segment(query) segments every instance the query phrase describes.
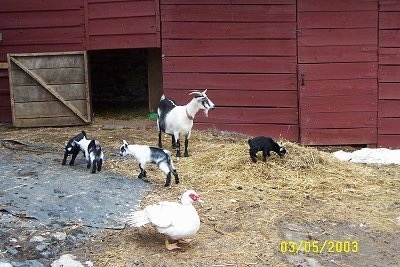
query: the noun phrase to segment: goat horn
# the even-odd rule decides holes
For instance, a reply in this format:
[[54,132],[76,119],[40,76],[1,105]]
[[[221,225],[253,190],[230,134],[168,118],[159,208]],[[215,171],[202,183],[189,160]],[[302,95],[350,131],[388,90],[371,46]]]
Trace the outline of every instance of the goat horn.
[[199,96],[202,96],[202,93],[198,91],[192,91],[192,92],[188,94],[190,95],[195,94]]

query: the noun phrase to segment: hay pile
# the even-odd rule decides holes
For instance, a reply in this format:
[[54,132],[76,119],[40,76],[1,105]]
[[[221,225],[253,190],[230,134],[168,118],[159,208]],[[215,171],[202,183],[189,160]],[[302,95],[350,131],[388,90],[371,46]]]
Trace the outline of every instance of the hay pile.
[[[167,252],[163,245],[163,237],[150,227],[138,229],[125,229],[121,231],[105,231],[85,253],[97,266],[220,266],[285,265],[278,253],[279,240],[282,240],[281,222],[321,222],[367,224],[372,228],[381,231],[393,231],[397,228],[395,221],[399,213],[399,203],[395,196],[400,196],[400,167],[344,163],[337,160],[328,153],[314,148],[300,146],[294,143],[283,141],[287,151],[286,157],[281,159],[275,154],[264,163],[260,160],[255,164],[251,162],[248,153],[247,136],[236,134],[207,131],[193,131],[189,146],[190,157],[178,159],[173,157],[174,163],[180,175],[181,183],[168,189],[163,187],[165,177],[155,166],[149,165],[148,170],[149,179],[156,187],[143,201],[142,206],[163,200],[176,200],[179,195],[187,189],[195,189],[205,202],[205,207],[197,207],[202,223],[200,231],[193,242],[185,251],[175,252]],[[155,129],[151,127],[139,126],[133,129],[101,130],[102,121],[97,121],[97,124],[85,128],[89,136],[100,140],[107,149],[104,169],[122,173],[135,180],[138,173],[137,165],[132,159],[119,157],[115,154],[123,139],[132,142],[155,145],[157,141],[157,134]],[[52,135],[53,145],[61,147],[67,139],[80,131],[79,127],[30,130],[28,129],[6,131],[2,134],[8,138],[33,142],[42,142],[41,135]],[[164,138],[164,147],[170,149],[170,138]]]

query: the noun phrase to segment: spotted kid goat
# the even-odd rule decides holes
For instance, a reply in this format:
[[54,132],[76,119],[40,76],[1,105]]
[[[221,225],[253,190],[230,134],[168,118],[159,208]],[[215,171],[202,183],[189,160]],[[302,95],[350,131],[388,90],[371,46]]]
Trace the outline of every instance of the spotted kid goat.
[[147,163],[153,163],[157,164],[158,168],[164,172],[166,176],[166,180],[165,187],[170,186],[171,180],[171,172],[174,176],[176,185],[179,183],[179,177],[177,172],[173,164],[170,151],[166,150],[156,147],[152,147],[145,145],[129,145],[127,141],[123,140],[123,143],[120,148],[120,156],[132,155],[139,164],[140,172],[138,178],[142,179],[148,176],[145,170]]
[[88,140],[85,135],[83,138],[78,141],[74,140],[72,145],[78,145],[83,152],[84,150],[84,154],[87,162],[87,168],[93,167],[92,168],[92,173],[96,173],[96,168],[99,172],[101,171],[104,157],[100,143],[96,140]]
[[86,138],[86,134],[85,131],[82,131],[82,132],[70,139],[66,145],[65,148],[64,159],[63,157],[62,165],[65,165],[67,160],[68,155],[72,155],[72,157],[69,163],[70,166],[74,165],[75,160],[77,156],[81,150],[79,145],[75,142],[82,140],[80,139]]
[[188,143],[193,125],[193,121],[195,116],[199,110],[204,110],[205,115],[208,116],[208,111],[215,108],[214,103],[207,97],[206,93],[207,89],[202,92],[196,91],[191,92],[189,95],[193,94],[195,95],[189,103],[185,105],[177,105],[176,102],[171,99],[166,98],[164,95],[161,97],[157,112],[158,112],[158,117],[157,122],[159,133],[158,147],[162,148],[161,136],[162,132],[172,135],[172,147],[177,149],[176,157],[181,157],[180,142],[180,135],[185,135],[185,141],[184,156],[188,158]]

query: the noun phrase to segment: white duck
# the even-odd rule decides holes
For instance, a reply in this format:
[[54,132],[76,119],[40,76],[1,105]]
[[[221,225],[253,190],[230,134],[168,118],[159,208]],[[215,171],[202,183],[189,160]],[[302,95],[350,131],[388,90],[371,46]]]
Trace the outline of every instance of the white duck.
[[127,224],[133,227],[140,227],[146,224],[150,223],[156,227],[159,232],[165,235],[165,244],[168,250],[178,249],[180,248],[175,241],[175,243],[170,243],[168,239],[174,240],[183,243],[188,243],[192,240],[188,239],[195,235],[198,231],[200,227],[200,220],[196,210],[192,204],[196,202],[204,203],[203,202],[198,194],[193,190],[187,190],[181,197],[181,203],[164,201],[152,205],[146,206],[143,210],[135,211],[128,217]]

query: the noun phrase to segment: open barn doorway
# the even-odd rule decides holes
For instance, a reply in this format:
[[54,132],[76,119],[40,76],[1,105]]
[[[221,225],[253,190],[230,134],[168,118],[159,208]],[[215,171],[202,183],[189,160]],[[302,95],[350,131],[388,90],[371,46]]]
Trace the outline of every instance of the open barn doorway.
[[124,119],[139,116],[147,116],[151,113],[156,112],[159,99],[162,93],[161,49],[117,49],[115,50],[98,50],[88,51],[92,108],[94,116]]

